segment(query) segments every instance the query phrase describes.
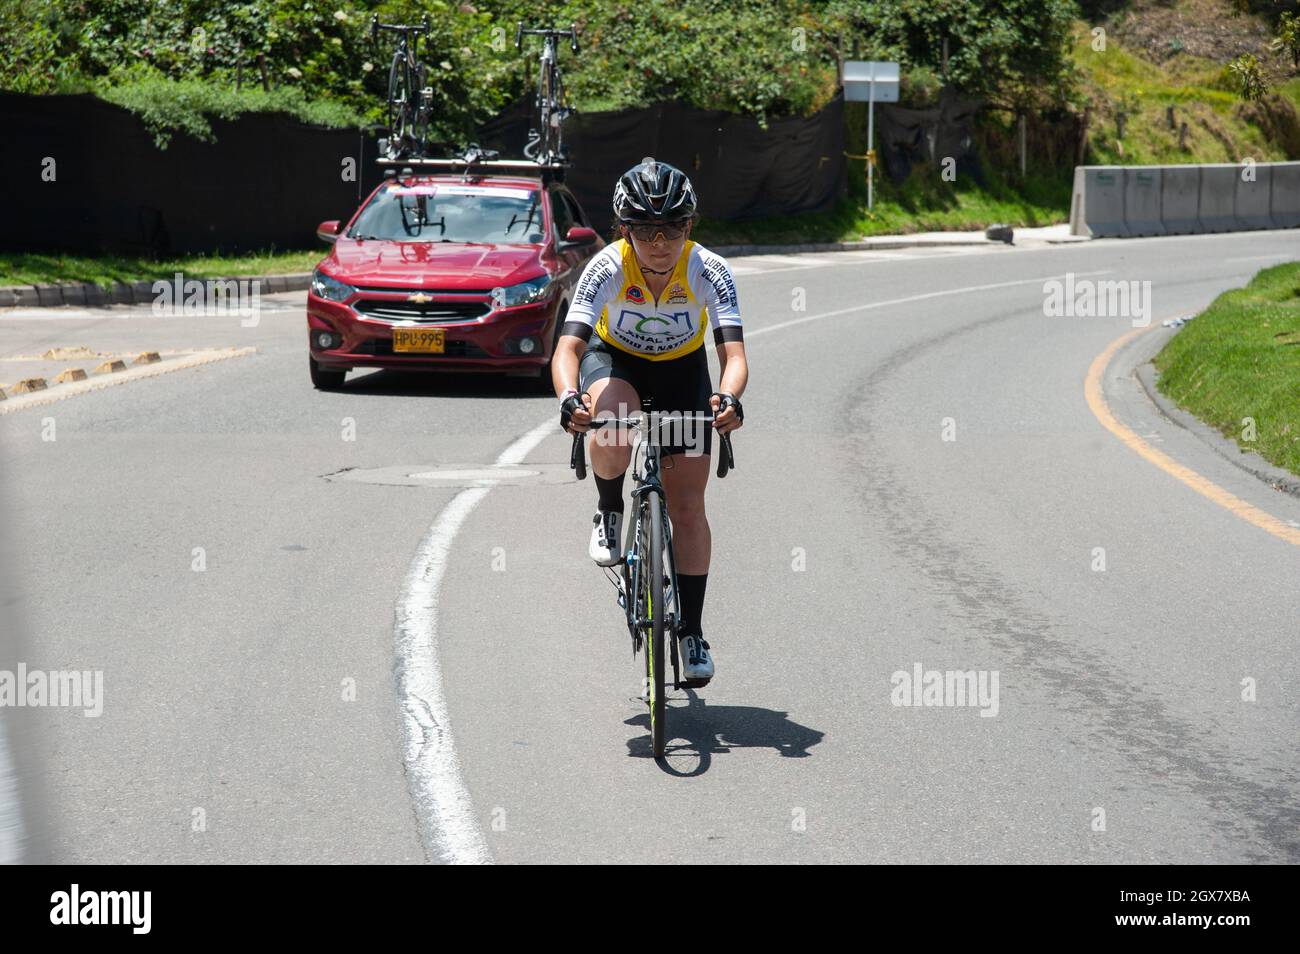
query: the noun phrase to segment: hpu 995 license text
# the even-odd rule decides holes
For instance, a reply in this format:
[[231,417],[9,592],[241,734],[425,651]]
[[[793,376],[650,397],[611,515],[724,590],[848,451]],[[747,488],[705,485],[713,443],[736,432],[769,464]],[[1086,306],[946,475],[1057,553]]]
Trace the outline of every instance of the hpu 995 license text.
[[1150,892],[1120,891],[1120,902],[1129,903],[1144,903],[1150,905],[1158,903],[1185,902],[1234,903],[1249,902],[1250,898],[1246,890],[1191,890],[1185,891],[1172,889],[1170,890]]

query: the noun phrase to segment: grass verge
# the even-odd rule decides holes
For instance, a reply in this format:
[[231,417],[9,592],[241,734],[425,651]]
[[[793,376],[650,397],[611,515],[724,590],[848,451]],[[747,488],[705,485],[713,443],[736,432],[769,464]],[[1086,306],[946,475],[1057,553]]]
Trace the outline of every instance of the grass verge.
[[1253,450],[1272,463],[1300,475],[1300,261],[1268,268],[1258,273],[1246,287],[1223,293],[1204,312],[1185,326],[1155,358],[1161,392],[1244,448]]
[[306,251],[269,251],[236,256],[196,255],[157,260],[146,257],[118,256],[91,256],[26,253],[0,253],[0,286],[44,284],[67,282],[94,283],[107,288],[115,282],[128,283],[147,280],[171,279],[176,272],[182,272],[187,279],[199,279],[309,272],[325,256],[327,249]]

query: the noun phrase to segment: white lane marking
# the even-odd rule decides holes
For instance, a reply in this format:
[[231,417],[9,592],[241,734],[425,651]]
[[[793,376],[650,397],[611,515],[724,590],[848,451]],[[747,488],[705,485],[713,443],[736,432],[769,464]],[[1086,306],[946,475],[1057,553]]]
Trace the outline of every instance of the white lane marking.
[[0,718],[0,865],[16,865],[22,863],[22,846],[25,842],[21,803],[16,764],[10,755],[4,721]]
[[[980,285],[918,294],[884,301],[867,303],[836,310],[803,317],[745,332],[746,340],[759,335],[809,322],[861,311],[941,297],[1023,285],[1040,284],[1053,279],[1064,278],[1063,274],[1030,279]],[[1108,274],[1110,270],[1075,272],[1075,277]]]
[[1280,252],[1275,254],[1238,257],[1230,257],[1222,260],[1226,262],[1241,262],[1265,260],[1271,259],[1286,260],[1294,258],[1294,253],[1289,253]]
[[[481,485],[460,491],[443,509],[425,535],[412,562],[396,606],[394,631],[399,702],[403,713],[406,770],[425,849],[431,858],[464,864],[491,863],[491,855],[462,776],[449,721],[438,654],[438,610],[441,584],[448,564],[451,547],[465,521],[498,481],[485,479]],[[511,444],[497,457],[497,468],[517,466],[557,425],[553,416]]]
[[748,266],[766,266],[774,263],[780,267],[805,267],[837,264],[836,262],[810,254],[805,253],[797,255],[786,255],[770,254],[740,257]]
[[496,481],[502,479],[536,476],[538,471],[522,469],[513,470],[490,468],[480,468],[476,469],[459,469],[439,470],[416,473],[408,475],[413,479],[464,481]]
[[[472,512],[498,482],[484,479],[480,486],[464,489],[447,504],[424,537],[412,563],[397,604],[395,628],[399,698],[403,712],[408,782],[426,850],[433,857],[456,863],[491,863],[490,853],[463,780],[448,718],[437,648],[439,591],[455,537]],[[853,306],[769,326],[747,333],[746,338],[803,323],[855,312],[938,297],[1039,283],[1062,275],[960,288]],[[553,415],[504,449],[494,465],[499,468],[518,466],[557,427]],[[1075,275],[1107,274],[1099,270]]]

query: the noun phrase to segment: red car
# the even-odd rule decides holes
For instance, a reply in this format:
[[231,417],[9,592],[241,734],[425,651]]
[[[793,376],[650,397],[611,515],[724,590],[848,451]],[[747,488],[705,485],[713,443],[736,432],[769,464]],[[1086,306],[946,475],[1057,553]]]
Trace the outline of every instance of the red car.
[[367,199],[344,228],[337,220],[321,223],[316,234],[334,247],[314,272],[307,303],[311,381],[319,389],[341,388],[348,370],[360,368],[505,372],[540,377],[540,387],[550,392],[550,361],[573,291],[588,259],[605,245],[565,185],[528,176],[464,176],[456,173],[389,177]]

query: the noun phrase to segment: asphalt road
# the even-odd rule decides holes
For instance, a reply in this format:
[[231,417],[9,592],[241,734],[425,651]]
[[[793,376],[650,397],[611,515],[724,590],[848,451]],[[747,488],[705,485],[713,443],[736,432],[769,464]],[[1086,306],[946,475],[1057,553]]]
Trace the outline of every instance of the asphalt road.
[[[1134,327],[1129,317],[1045,317],[1043,282],[1054,277],[1151,281],[1152,323],[1107,364],[1102,393],[1112,415],[1143,442],[1285,527],[1300,528],[1300,499],[1272,490],[1157,413],[1131,373],[1170,333],[1160,320],[1193,312],[1269,263],[1300,258],[1298,231],[972,251],[939,249],[735,260],[752,374],[734,473],[708,487],[714,547],[704,625],[719,671],[712,685],[671,703],[669,758],[651,759],[639,675],[611,588],[585,555],[595,486],[573,482],[553,401],[518,380],[355,374],[343,393],[318,393],[308,385],[301,295],[264,299],[261,321],[155,318],[145,309],[0,316],[0,350],[255,347],[257,352],[0,415],[1,517],[15,591],[7,654],[33,668],[103,671],[103,715],[64,708],[29,709],[8,747],[37,771],[27,839],[36,854],[60,862],[1300,862],[1299,721],[1300,547],[1198,492],[1105,429],[1084,394],[1093,359]],[[898,706],[893,674],[915,669],[998,673],[996,706]]]

